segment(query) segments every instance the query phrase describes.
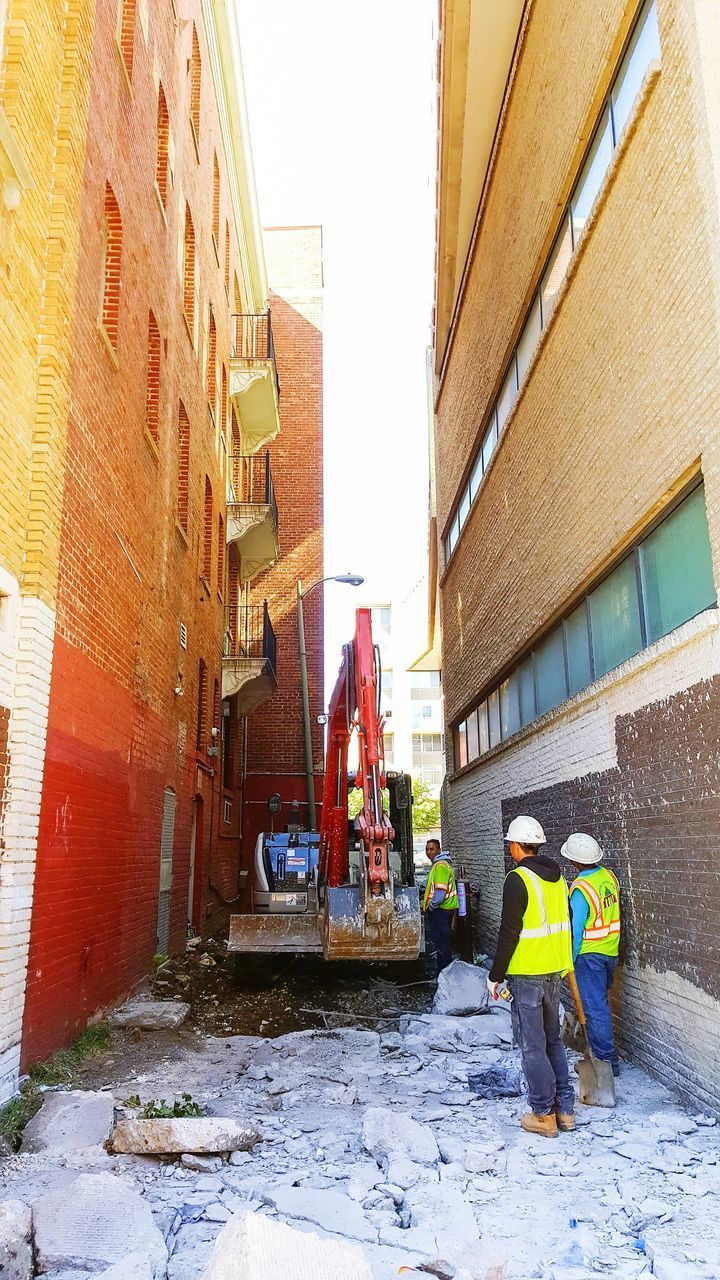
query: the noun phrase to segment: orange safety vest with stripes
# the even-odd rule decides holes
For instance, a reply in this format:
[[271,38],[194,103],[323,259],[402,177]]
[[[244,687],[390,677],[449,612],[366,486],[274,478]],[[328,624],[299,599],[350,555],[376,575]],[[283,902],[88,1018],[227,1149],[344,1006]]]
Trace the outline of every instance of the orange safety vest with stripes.
[[577,890],[584,896],[589,908],[579,954],[592,952],[618,956],[621,926],[620,915],[620,891],[617,879],[608,867],[598,867],[589,874],[580,876],[571,885],[570,894]]

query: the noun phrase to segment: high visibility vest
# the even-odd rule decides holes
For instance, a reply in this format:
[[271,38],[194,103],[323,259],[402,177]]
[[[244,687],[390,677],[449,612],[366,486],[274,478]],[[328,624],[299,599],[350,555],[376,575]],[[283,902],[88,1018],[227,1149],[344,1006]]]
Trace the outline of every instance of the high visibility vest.
[[542,975],[556,973],[564,975],[573,969],[571,933],[567,886],[562,875],[555,883],[544,880],[520,865],[508,874],[518,874],[526,885],[528,899],[519,940],[508,967],[507,975]]
[[576,890],[580,891],[588,904],[589,910],[579,954],[594,952],[614,956],[618,956],[621,926],[620,917],[620,893],[618,881],[612,871],[605,867],[597,867],[589,875],[579,876],[571,886],[571,893]]
[[446,897],[439,905],[439,909],[456,910],[459,904],[456,883],[453,869],[451,864],[446,858],[440,858],[433,862],[426,886],[423,902],[423,910],[427,910],[430,901],[436,889],[443,889]]

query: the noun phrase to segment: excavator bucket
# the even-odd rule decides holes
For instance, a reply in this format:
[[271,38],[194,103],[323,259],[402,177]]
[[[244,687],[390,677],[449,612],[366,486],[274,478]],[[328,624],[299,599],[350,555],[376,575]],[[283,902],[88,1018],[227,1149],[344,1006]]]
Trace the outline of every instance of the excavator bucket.
[[319,932],[319,918],[316,912],[302,914],[279,914],[261,913],[231,915],[230,920],[228,951],[239,953],[321,953],[322,949]]
[[393,898],[369,898],[367,912],[363,905],[360,887],[343,886],[326,889],[321,928],[322,946],[326,960],[359,959],[373,961],[413,961],[419,956],[422,938],[422,926],[417,887],[395,887]]

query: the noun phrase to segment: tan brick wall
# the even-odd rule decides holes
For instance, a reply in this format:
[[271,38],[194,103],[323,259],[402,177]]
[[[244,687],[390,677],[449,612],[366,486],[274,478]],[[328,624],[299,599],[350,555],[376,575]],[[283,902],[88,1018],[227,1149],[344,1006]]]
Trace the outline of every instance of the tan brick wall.
[[[690,0],[658,0],[663,69],[648,88],[630,136],[616,155],[597,216],[577,254],[564,292],[442,584],[447,716],[453,721],[621,546],[680,477],[702,461],[717,580],[720,576],[720,493],[717,484],[718,355],[718,309],[711,265],[717,254],[717,198],[708,182],[706,115],[698,81],[698,42]],[[443,528],[545,257],[601,100],[617,65],[619,50],[635,11],[620,0],[583,0],[569,10],[562,0],[536,0],[529,22],[455,341],[439,400],[436,444],[439,527]]]

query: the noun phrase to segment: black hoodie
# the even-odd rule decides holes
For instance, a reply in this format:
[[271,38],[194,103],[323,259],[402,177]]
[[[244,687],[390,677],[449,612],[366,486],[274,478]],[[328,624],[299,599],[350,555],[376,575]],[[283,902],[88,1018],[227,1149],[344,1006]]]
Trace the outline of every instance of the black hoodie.
[[[519,941],[523,919],[528,903],[528,891],[521,875],[513,873],[518,868],[514,867],[512,872],[506,877],[503,892],[501,920],[495,957],[489,975],[490,982],[500,982],[505,978],[509,964]],[[521,864],[524,870],[532,872],[545,881],[555,883],[563,876],[560,867],[552,858],[540,854],[526,857]]]

